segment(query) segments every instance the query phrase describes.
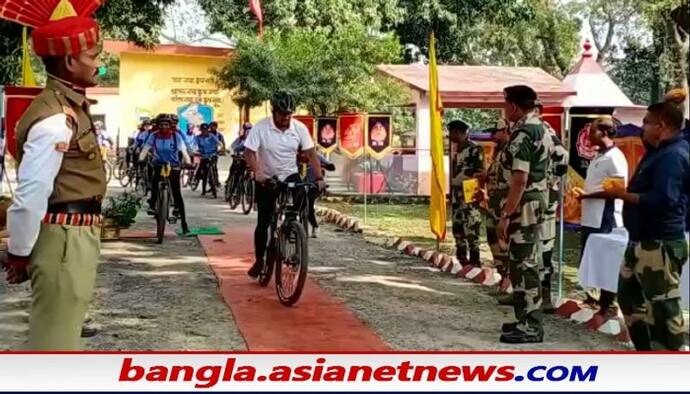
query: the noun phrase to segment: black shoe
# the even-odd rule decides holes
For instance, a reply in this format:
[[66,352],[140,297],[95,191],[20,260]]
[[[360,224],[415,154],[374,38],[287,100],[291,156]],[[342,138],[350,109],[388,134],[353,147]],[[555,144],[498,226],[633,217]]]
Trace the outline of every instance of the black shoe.
[[180,211],[178,209],[174,209],[172,213],[172,217],[173,215],[174,217],[179,218],[180,216]]
[[513,322],[509,323],[503,323],[501,329],[503,334],[504,333],[509,333],[513,331],[517,328],[518,324],[518,322]]
[[515,298],[514,293],[510,293],[508,294],[504,294],[500,295],[497,299],[498,304],[504,306],[514,306],[515,304]]
[[543,342],[543,333],[527,333],[516,327],[513,331],[509,332],[504,332],[500,337],[500,342],[504,343],[513,344],[535,343],[539,343]]
[[260,274],[263,266],[263,262],[261,261],[256,261],[248,271],[248,275],[251,279],[256,280]]
[[97,329],[86,326],[83,326],[81,333],[81,337],[84,338],[90,338],[95,336],[98,334],[98,330]]
[[147,210],[147,214],[151,216],[155,216],[157,213],[156,209],[152,207],[149,207]]
[[190,231],[187,224],[185,223],[184,222],[181,226],[181,229],[183,234],[187,234],[191,232]]

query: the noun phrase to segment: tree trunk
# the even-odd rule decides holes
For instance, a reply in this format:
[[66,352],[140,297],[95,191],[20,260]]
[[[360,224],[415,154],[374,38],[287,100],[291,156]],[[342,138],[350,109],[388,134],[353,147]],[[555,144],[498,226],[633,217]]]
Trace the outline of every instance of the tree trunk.
[[688,56],[690,53],[690,36],[676,24],[674,24],[674,36],[678,49],[679,58],[678,59],[681,69],[681,84],[686,93],[686,98],[683,106],[684,114],[686,119],[690,118],[690,94],[689,85],[690,75],[689,77],[690,69],[690,65],[688,60]]

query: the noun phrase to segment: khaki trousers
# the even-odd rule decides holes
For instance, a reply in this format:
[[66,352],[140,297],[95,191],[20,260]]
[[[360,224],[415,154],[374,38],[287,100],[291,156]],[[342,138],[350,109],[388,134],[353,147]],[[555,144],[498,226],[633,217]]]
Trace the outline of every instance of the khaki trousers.
[[32,292],[32,304],[28,345],[29,350],[48,351],[75,351],[81,349],[81,332],[87,310],[93,295],[96,274],[100,253],[100,226],[74,226],[42,224],[41,229],[30,260],[30,272]]

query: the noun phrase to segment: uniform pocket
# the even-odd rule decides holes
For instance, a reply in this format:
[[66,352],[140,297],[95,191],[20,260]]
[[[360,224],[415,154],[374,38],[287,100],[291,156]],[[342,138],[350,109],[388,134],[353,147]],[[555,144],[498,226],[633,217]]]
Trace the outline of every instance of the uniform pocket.
[[100,154],[98,151],[98,146],[97,141],[93,133],[90,132],[80,135],[76,142],[79,157],[84,160],[84,169],[92,169],[102,167],[102,162],[100,159]]

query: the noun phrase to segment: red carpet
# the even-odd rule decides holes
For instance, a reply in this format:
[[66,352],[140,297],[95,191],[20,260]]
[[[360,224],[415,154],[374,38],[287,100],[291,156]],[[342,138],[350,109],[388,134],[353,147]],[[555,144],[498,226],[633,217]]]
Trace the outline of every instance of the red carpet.
[[253,261],[253,229],[247,228],[235,229],[226,229],[226,234],[221,236],[199,236],[200,241],[209,259],[209,263],[219,282],[220,290],[225,301],[229,306],[234,316],[237,326],[244,338],[250,351],[382,351],[390,349],[380,338],[355,317],[353,313],[347,306],[324,291],[313,280],[308,280],[301,298],[294,307],[286,307],[280,304],[275,293],[275,286],[273,282],[264,289],[247,277],[246,272]]

